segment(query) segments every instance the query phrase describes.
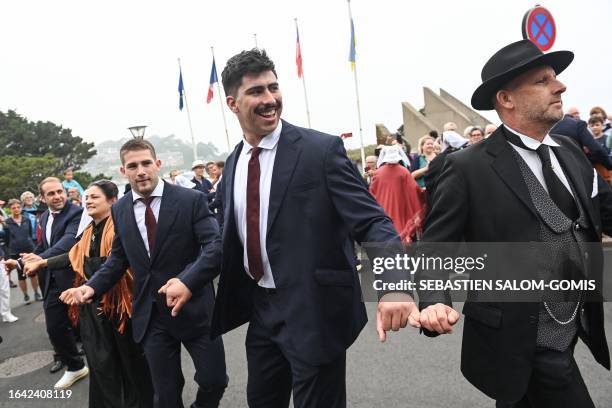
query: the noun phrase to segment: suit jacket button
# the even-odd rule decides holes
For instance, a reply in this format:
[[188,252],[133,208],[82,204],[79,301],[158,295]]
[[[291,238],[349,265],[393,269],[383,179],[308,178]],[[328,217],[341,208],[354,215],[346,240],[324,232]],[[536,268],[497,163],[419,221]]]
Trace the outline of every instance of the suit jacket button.
[[529,318],[529,323],[532,324],[536,324],[538,320],[538,319],[536,315],[530,315]]
[[577,231],[581,228],[580,227],[579,223],[576,222],[574,225],[574,229]]

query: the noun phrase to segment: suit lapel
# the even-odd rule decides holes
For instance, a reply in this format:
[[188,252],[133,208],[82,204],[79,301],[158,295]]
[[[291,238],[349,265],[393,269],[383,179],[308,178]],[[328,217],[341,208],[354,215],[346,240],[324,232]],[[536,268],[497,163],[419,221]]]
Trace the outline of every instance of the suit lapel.
[[537,216],[537,212],[535,208],[515,157],[512,148],[506,140],[503,133],[503,125],[490,136],[490,142],[487,151],[495,157],[491,164],[492,168],[504,182],[513,192],[525,206]]
[[564,173],[569,180],[583,207],[588,214],[592,225],[596,225],[593,215],[590,197],[587,194],[585,187],[585,182],[580,173],[580,165],[579,165],[566,147],[561,145],[560,147],[554,147],[553,150],[562,167]]
[[155,233],[155,240],[154,247],[151,251],[151,263],[153,263],[156,258],[158,253],[160,253],[163,245],[171,227],[173,224],[177,213],[177,209],[179,204],[174,193],[174,188],[179,188],[164,182],[165,184],[163,194],[161,200],[160,210]]
[[235,228],[234,207],[234,182],[237,165],[244,143],[240,142],[235,148],[232,154],[228,158],[226,165],[227,170],[224,175],[222,180],[224,183],[223,193],[224,195],[223,200],[224,220],[226,225],[223,229],[224,241],[225,242],[225,236],[233,228]]
[[288,186],[296,167],[301,149],[296,143],[301,137],[297,132],[295,127],[284,121],[283,120],[282,132],[278,144],[274,163],[269,201],[267,232],[269,232],[279,211]]
[[50,214],[50,210],[47,210],[41,217],[41,231],[42,235],[43,247],[46,249],[50,247],[50,245],[46,237],[46,228]]

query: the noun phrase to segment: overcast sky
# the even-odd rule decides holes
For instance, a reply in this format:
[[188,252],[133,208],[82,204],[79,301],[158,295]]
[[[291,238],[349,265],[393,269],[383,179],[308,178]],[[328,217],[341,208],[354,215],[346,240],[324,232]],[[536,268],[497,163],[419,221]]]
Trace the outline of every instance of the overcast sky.
[[[127,126],[147,124],[147,135],[173,135],[191,141],[186,112],[178,110],[178,56],[182,62],[184,80],[196,141],[212,142],[221,150],[227,150],[217,90],[212,104],[205,104],[212,59],[210,47],[214,45],[219,77],[228,57],[254,46],[254,32],[260,48],[266,49],[276,65],[284,101],[283,118],[297,125],[307,125],[302,85],[296,74],[294,17],[298,17],[312,127],[334,134],[352,132],[356,136],[346,144],[350,148],[358,146],[358,130],[353,76],[348,61],[350,35],[347,0],[201,1],[98,1],[2,1],[0,34],[3,39],[0,82],[0,110],[14,109],[31,120],[49,120],[72,129],[74,134],[95,142],[128,136]],[[488,58],[503,45],[521,39],[521,17],[535,2],[523,0],[501,1],[431,1],[355,0],[351,3],[357,39],[357,66],[365,144],[375,143],[375,123],[384,123],[393,132],[402,122],[401,101],[408,101],[418,109],[423,105],[422,87],[443,88],[468,104],[473,91],[480,83],[480,70]],[[564,106],[577,105],[585,116],[592,105],[600,105],[612,112],[611,52],[610,54],[612,2],[552,0],[542,4],[550,9],[556,19],[558,34],[553,50],[568,49],[577,55],[573,63],[559,78],[567,85]],[[232,146],[241,139],[241,132],[234,115],[224,105]],[[494,122],[498,119],[493,113],[484,114]]]

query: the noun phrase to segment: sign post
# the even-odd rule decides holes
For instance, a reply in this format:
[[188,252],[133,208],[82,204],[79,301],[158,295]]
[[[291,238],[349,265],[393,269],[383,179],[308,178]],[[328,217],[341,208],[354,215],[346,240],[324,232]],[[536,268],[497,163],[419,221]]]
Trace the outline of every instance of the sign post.
[[531,40],[534,43],[544,52],[552,48],[556,38],[556,27],[555,22],[549,10],[537,4],[535,7],[527,11],[523,18],[522,25],[522,30],[523,38]]

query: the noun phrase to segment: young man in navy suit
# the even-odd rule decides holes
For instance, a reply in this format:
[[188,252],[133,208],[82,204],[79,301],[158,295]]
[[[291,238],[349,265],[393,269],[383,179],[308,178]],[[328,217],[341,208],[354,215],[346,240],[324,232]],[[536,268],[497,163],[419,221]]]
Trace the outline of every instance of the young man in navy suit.
[[61,298],[69,303],[82,303],[109,291],[130,266],[134,274],[132,322],[135,341],[142,343],[151,372],[154,388],[155,408],[170,408],[183,407],[182,394],[184,379],[181,371],[180,352],[182,343],[191,356],[196,369],[195,380],[200,387],[193,408],[218,406],[227,384],[226,366],[222,338],[210,339],[210,323],[214,302],[213,279],[218,275],[221,258],[221,248],[217,222],[208,209],[206,196],[197,191],[165,183],[159,177],[161,163],[152,144],[142,139],[134,139],[125,143],[120,150],[122,164],[121,171],[129,180],[132,190],[113,206],[112,215],[115,226],[115,236],[111,254],[104,264],[85,285],[67,292]]
[[[224,217],[222,270],[213,321],[213,335],[220,335],[249,321],[246,343],[248,366],[247,400],[250,407],[287,407],[292,390],[294,407],[346,407],[345,371],[346,349],[352,344],[367,321],[356,269],[353,242],[400,243],[391,221],[372,197],[347,157],[341,138],[294,126],[281,120],[282,97],[273,63],[263,51],[255,49],[240,53],[229,60],[222,75],[229,108],[235,113],[244,133],[244,139],[229,157],[219,191],[223,191]],[[395,330],[418,321],[418,310],[408,295],[396,294],[398,302],[380,302],[378,312],[379,334],[383,342],[386,330]]]

